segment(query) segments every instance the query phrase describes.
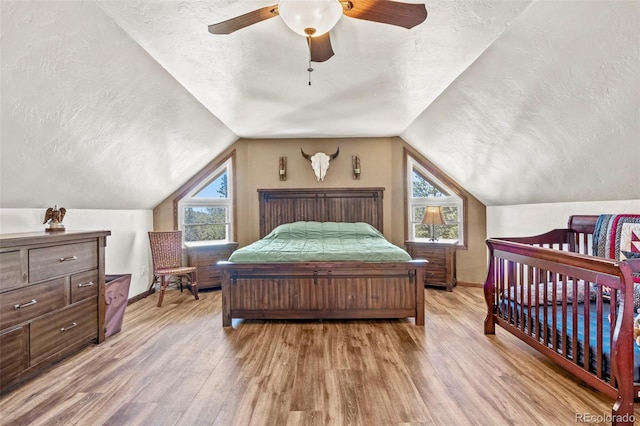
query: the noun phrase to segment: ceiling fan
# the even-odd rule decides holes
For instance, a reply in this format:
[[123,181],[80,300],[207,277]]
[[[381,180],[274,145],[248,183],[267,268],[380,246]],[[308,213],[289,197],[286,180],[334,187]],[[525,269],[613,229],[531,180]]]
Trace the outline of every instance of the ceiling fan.
[[310,53],[310,61],[321,62],[328,60],[334,55],[329,35],[329,31],[333,28],[343,14],[353,18],[399,26],[409,29],[423,22],[427,16],[426,6],[422,4],[407,3],[385,0],[352,0],[348,1],[334,0],[282,0],[276,5],[264,7],[230,19],[207,26],[211,34],[229,34],[235,31],[279,15],[294,32],[306,37]]

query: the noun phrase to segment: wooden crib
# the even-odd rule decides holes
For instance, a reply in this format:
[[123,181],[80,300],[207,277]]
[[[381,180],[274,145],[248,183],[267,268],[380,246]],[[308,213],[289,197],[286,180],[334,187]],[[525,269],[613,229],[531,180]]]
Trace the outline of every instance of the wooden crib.
[[633,273],[640,272],[640,259],[618,261],[589,255],[594,231],[598,216],[571,216],[567,229],[557,229],[535,237],[490,239],[486,241],[489,249],[488,273],[484,288],[488,312],[484,324],[485,334],[495,334],[495,325],[500,326],[545,355],[578,378],[615,400],[611,416],[612,424],[633,425],[634,400],[640,400],[640,389],[638,367],[634,367],[634,357],[640,359],[633,339],[634,301]]

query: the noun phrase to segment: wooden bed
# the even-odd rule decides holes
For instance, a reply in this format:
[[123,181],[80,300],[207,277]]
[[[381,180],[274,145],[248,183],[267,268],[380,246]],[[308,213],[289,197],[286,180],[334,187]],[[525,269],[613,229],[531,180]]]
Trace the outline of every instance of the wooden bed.
[[[218,262],[222,272],[222,316],[223,326],[230,326],[233,318],[256,319],[370,319],[415,317],[415,325],[424,325],[424,289],[422,283],[424,260],[402,262],[318,262],[250,263]],[[383,188],[349,188],[345,189],[295,189],[259,190],[260,238],[266,235],[278,225],[298,221],[367,222],[383,232]]]
[[[584,382],[615,400],[611,416],[612,424],[633,425],[634,401],[640,399],[640,385],[637,381],[638,369],[634,364],[635,343],[633,339],[634,301],[633,274],[640,271],[640,259],[617,261],[589,255],[597,216],[571,216],[567,229],[557,229],[535,237],[488,239],[487,243],[489,250],[489,267],[484,289],[488,312],[484,324],[484,334],[495,334],[495,325],[500,326],[539,351]],[[580,297],[585,297],[584,303],[579,303]]]

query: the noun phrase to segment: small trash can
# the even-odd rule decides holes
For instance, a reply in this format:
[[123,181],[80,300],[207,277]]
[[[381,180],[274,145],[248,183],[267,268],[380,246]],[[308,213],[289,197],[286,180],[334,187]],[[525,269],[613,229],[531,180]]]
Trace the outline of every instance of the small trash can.
[[131,274],[122,274],[120,275],[106,275],[105,284],[105,337],[108,337],[121,331],[124,315],[128,300],[129,289],[131,280]]

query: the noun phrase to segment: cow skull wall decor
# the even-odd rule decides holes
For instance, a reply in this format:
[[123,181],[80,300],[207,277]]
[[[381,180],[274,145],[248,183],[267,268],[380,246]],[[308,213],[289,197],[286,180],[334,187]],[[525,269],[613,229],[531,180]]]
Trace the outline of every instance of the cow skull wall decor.
[[315,173],[317,181],[323,181],[327,171],[329,167],[329,162],[337,157],[339,153],[339,146],[334,154],[330,155],[320,152],[318,152],[313,155],[309,155],[304,152],[301,147],[301,152],[303,157],[311,162],[311,166]]

